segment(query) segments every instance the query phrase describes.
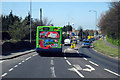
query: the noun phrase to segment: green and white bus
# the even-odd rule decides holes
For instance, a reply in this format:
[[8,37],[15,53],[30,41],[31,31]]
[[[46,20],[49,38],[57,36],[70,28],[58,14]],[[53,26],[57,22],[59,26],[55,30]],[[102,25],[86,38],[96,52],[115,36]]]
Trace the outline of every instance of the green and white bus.
[[39,26],[37,27],[36,40],[36,51],[39,53],[50,52],[61,53],[62,51],[62,27],[52,26]]

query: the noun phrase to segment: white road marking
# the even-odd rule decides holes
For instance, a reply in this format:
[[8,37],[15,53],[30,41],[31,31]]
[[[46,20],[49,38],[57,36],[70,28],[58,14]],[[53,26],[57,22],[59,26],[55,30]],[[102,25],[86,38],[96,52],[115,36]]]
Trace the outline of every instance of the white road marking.
[[18,67],[18,65],[13,66],[16,67]]
[[20,61],[19,65],[22,64]]
[[51,57],[51,59],[54,59],[54,57]]
[[120,76],[120,75],[108,69],[104,69],[104,70],[109,72],[117,76]]
[[84,78],[84,77],[77,69],[73,68],[73,69],[80,77]]
[[29,60],[31,58],[27,58],[24,60]]
[[4,73],[4,74],[0,76],[3,77],[7,75],[7,73]]
[[66,48],[64,51],[65,54],[66,50]]
[[64,59],[67,59],[65,56]]
[[55,71],[54,67],[52,67],[50,68],[52,73],[52,77],[56,78],[54,77],[56,77],[55,72]]
[[22,62],[24,63],[26,61],[23,60]]
[[66,61],[70,66],[71,64],[67,59]]
[[0,61],[1,64],[3,61]]
[[82,58],[85,60],[87,60],[87,58]]
[[52,65],[54,65],[54,63],[52,59],[50,63]]
[[77,53],[79,54],[78,50]]
[[14,69],[12,68],[10,69],[8,70],[11,71]]
[[96,66],[100,66],[99,65],[91,61],[89,61],[90,63]]
[[79,66],[81,65],[72,65],[78,70],[82,70],[83,69]]
[[84,65],[90,68],[90,70],[95,70],[95,68],[93,68],[93,67],[89,65]]
[[31,58],[30,56],[29,58]]
[[83,71],[87,71],[91,72],[91,70],[87,68],[86,69],[82,69]]
[[35,55],[36,54],[32,55],[35,56]]

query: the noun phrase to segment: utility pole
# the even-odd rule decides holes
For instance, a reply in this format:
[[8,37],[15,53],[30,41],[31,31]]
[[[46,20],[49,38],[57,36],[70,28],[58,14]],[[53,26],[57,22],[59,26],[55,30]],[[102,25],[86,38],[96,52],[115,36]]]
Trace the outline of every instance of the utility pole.
[[31,0],[30,1],[30,44],[31,42],[31,37],[32,39],[31,34],[31,18],[32,14],[31,16],[32,10],[31,11],[32,7]]
[[40,8],[40,26],[42,26],[42,8]]

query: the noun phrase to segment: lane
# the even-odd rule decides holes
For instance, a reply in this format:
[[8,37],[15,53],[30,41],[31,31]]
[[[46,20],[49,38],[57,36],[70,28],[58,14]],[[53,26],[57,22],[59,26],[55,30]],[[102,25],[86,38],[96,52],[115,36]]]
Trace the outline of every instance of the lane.
[[[89,56],[91,58],[87,58],[91,61],[94,61],[95,63],[100,64],[103,68],[107,68],[112,70],[117,73],[118,73],[119,69],[118,62],[117,60],[113,60],[112,62],[112,59],[102,55],[96,52],[89,48],[80,48],[79,50],[83,52],[85,54]],[[104,59],[104,57],[105,57],[105,58]]]
[[15,69],[9,72],[7,72],[7,76],[6,74],[5,78],[51,78],[52,76],[51,77],[50,63],[50,59],[52,58],[48,57],[41,57],[39,55],[35,56],[26,61],[22,64],[15,68],[13,68]]
[[6,73],[9,69],[13,67],[16,67],[21,64],[18,63],[24,63],[25,61],[25,59],[29,58],[27,57],[32,57],[30,56],[37,54],[35,52],[22,56],[18,57],[13,59],[5,60],[2,61],[2,74]]
[[[3,70],[2,77],[9,78],[118,78],[119,74],[116,74],[118,69],[115,68],[118,68],[118,65],[115,63],[112,64],[112,62],[108,61],[102,57],[102,59],[99,55],[97,56],[98,53],[97,53],[93,51],[92,53],[92,49],[88,48],[79,48],[78,50],[76,49],[70,49],[70,46],[63,46],[63,55],[61,56],[40,56],[35,52],[28,55],[23,56],[13,59],[9,61],[2,62],[3,64]],[[104,62],[105,60],[105,64]],[[64,53],[65,52],[67,53]]]
[[[85,55],[89,56],[89,58],[86,59],[89,60],[90,63],[96,65],[97,62],[97,65],[99,65],[101,67],[101,70],[104,70],[106,72],[106,70],[105,69],[108,69],[116,73],[119,74],[118,70],[119,71],[119,67],[117,61],[115,62],[115,60],[113,62],[111,60],[109,60],[110,58],[107,57],[102,55],[94,51],[92,49],[89,48],[80,48],[79,51],[83,52]],[[113,75],[113,78],[114,76],[118,77],[120,75],[117,76],[112,74],[111,76]],[[111,74],[111,73],[109,73],[107,72],[108,74]],[[106,58],[103,58],[103,57],[106,57]],[[94,62],[94,63],[91,63],[91,62]],[[106,59],[107,58],[107,59]],[[94,63],[95,63],[95,64]],[[109,75],[108,76],[109,76]]]

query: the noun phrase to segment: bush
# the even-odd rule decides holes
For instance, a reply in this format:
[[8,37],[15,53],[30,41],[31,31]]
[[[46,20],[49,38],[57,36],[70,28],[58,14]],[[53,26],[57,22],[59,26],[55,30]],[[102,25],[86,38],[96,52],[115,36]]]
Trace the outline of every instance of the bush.
[[2,53],[4,53],[4,55],[9,55],[8,51],[9,52],[10,51],[14,51],[15,49],[15,44],[10,42],[5,42],[2,46]]
[[119,46],[120,48],[120,40],[115,39],[108,37],[106,37],[107,41],[112,44],[116,46]]

